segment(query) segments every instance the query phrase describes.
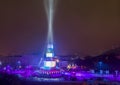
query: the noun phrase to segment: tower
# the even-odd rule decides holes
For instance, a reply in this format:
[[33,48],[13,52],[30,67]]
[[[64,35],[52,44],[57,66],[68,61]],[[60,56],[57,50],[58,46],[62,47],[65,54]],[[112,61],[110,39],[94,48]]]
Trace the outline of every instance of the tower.
[[56,0],[44,0],[45,8],[47,16],[48,22],[48,27],[47,42],[47,49],[46,49],[43,62],[45,64],[43,65],[45,69],[46,68],[49,69],[47,68],[51,69],[56,67],[56,61],[54,59],[54,53],[53,38],[53,19],[54,15],[55,7]]
[[54,49],[53,44],[48,44],[47,47],[46,53],[44,59],[44,68],[51,69],[56,67],[56,61],[54,61],[53,57],[54,59]]

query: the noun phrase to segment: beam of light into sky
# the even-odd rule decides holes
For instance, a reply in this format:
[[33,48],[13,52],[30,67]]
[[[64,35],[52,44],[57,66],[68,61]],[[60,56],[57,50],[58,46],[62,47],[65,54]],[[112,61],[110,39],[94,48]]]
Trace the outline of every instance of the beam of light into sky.
[[44,0],[45,7],[46,15],[47,13],[48,25],[48,36],[47,39],[48,37],[47,43],[49,44],[53,44],[53,20],[55,8],[56,2],[56,0]]
[[[58,0],[44,0],[44,4],[47,17],[48,23],[48,29],[47,42],[47,48],[46,57],[53,57],[54,56],[53,47],[53,21],[54,13],[56,2],[54,2]],[[39,66],[42,61],[42,57],[39,63]]]

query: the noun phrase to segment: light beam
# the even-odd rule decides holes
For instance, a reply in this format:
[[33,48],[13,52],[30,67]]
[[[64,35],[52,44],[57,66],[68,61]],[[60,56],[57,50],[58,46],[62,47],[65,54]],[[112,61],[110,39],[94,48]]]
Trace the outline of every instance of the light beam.
[[48,31],[47,42],[49,46],[49,44],[53,45],[53,20],[54,14],[56,3],[57,0],[44,0],[45,8],[46,13],[48,21]]
[[[55,8],[56,2],[55,1],[57,0],[44,0],[45,9],[47,17],[48,23],[48,28],[47,41],[47,48],[45,57],[46,57],[44,61],[45,63],[44,62],[44,67],[50,67],[48,68],[55,67],[56,66],[56,62],[51,59],[53,58],[51,57],[54,57],[54,51],[53,38],[53,20]],[[52,63],[54,62],[55,64]]]

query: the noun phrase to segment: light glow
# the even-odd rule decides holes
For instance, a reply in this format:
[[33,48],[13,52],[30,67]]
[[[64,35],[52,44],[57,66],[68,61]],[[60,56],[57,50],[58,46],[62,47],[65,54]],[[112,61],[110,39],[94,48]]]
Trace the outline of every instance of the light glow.
[[46,53],[46,57],[53,57],[53,53]]
[[54,67],[56,66],[56,62],[54,61],[44,61],[44,67],[51,67],[49,68]]
[[48,44],[48,47],[47,48],[53,49],[53,44]]
[[57,0],[44,0],[45,9],[47,17],[48,23],[48,37],[47,35],[48,40],[48,44],[51,44],[49,43],[53,44],[53,22],[54,12],[56,7],[55,7]]

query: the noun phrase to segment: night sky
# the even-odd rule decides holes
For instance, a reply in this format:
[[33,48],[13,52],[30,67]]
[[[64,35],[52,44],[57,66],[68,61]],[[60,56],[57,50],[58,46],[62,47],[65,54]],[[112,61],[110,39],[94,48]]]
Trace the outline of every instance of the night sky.
[[[101,53],[107,50],[120,46],[120,0],[58,0],[54,18],[54,39],[55,51],[57,55],[64,55],[69,54],[78,53],[82,56],[91,55],[96,55]],[[43,0],[0,0],[0,54],[3,55],[27,54],[35,53],[39,53],[43,52],[44,47],[45,47],[47,35],[47,21],[45,12],[44,7]]]

